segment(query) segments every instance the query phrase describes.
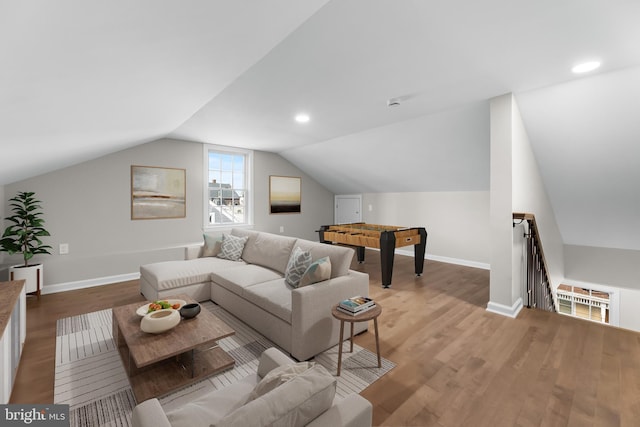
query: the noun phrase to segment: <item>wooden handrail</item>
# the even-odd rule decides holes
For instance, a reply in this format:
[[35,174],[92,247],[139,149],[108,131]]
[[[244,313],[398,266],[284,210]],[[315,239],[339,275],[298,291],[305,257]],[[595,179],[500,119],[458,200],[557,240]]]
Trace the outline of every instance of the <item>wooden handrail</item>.
[[[556,304],[552,288],[549,279],[549,270],[544,253],[539,231],[535,217],[535,215],[531,213],[513,213],[513,219],[516,220],[527,221],[530,227],[529,232],[538,253],[543,270],[543,273],[546,279],[546,293],[551,297],[551,307],[553,311],[557,311]],[[528,292],[530,292],[529,285],[528,283]]]

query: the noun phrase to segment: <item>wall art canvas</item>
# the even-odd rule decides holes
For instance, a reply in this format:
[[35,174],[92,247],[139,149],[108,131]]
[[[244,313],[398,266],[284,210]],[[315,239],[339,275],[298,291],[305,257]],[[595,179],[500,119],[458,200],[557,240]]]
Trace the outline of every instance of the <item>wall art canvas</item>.
[[294,213],[301,213],[301,177],[270,176],[270,185],[269,198],[270,212],[271,214]]
[[131,165],[131,220],[148,219],[186,218],[186,169]]

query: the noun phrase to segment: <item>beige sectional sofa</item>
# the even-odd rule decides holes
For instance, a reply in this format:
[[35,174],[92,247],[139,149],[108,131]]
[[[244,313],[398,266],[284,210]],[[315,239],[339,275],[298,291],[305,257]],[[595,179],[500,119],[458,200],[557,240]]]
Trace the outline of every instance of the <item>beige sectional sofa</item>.
[[223,427],[270,426],[295,427],[299,426],[320,427],[370,427],[372,423],[372,404],[358,394],[353,394],[342,399],[336,396],[336,378],[319,364],[308,366],[294,365],[293,361],[275,348],[268,348],[260,357],[257,372],[246,377],[221,389],[210,392],[187,402],[178,399],[161,406],[157,399],[151,399],[140,403],[133,410],[132,421],[133,427],[195,427],[204,426]]
[[[144,265],[140,269],[140,284],[143,295],[151,301],[178,294],[187,294],[198,301],[212,300],[252,327],[299,360],[306,360],[336,344],[339,339],[339,323],[331,315],[331,306],[343,299],[357,295],[368,296],[368,275],[349,269],[355,251],[350,248],[244,229],[231,229],[230,236],[246,240],[240,259],[236,261],[220,258],[220,240],[214,239],[204,246],[185,248],[185,260],[170,261]],[[287,284],[287,269],[292,253],[298,248],[314,261],[330,263],[330,275],[327,279],[296,288]],[[367,322],[355,323],[355,334],[366,330]]]

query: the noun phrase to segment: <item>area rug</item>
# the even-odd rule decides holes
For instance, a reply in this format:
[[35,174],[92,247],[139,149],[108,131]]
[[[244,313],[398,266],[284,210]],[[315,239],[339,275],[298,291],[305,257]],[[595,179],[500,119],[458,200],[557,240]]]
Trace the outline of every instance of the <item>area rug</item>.
[[[57,320],[54,403],[70,405],[70,426],[129,426],[132,409],[136,404],[127,376],[112,337],[112,319],[111,308],[99,311]],[[201,305],[212,312],[235,330],[235,335],[221,340],[217,343],[236,361],[234,368],[175,392],[160,399],[161,404],[165,406],[191,400],[209,391],[223,387],[256,372],[259,355],[267,348],[277,346],[248,326],[212,302],[206,302]],[[349,341],[343,343],[342,375],[337,378],[337,395],[343,397],[363,390],[394,367],[395,363],[383,358],[382,367],[378,369],[376,354],[355,344],[353,353],[348,353]],[[316,356],[314,360],[327,368],[331,372],[335,373],[337,368],[338,345]]]

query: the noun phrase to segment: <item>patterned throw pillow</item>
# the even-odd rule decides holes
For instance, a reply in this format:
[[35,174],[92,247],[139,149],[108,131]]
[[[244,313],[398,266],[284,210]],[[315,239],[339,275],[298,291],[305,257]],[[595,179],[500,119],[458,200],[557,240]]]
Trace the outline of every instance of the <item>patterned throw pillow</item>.
[[310,253],[299,248],[300,247],[295,247],[289,259],[285,272],[285,282],[296,289],[304,273],[311,264],[312,260]]
[[220,253],[221,249],[221,244],[222,240],[220,236],[214,236],[206,234],[203,234],[204,244],[202,255],[202,257],[215,257]]
[[223,237],[221,245],[221,250],[217,257],[234,261],[238,261],[241,257],[244,249],[245,244],[249,237],[239,237],[228,234],[223,234]]
[[305,286],[322,281],[327,280],[331,277],[331,263],[329,257],[324,257],[319,259],[312,263],[304,273],[301,279],[298,287],[302,287]]

